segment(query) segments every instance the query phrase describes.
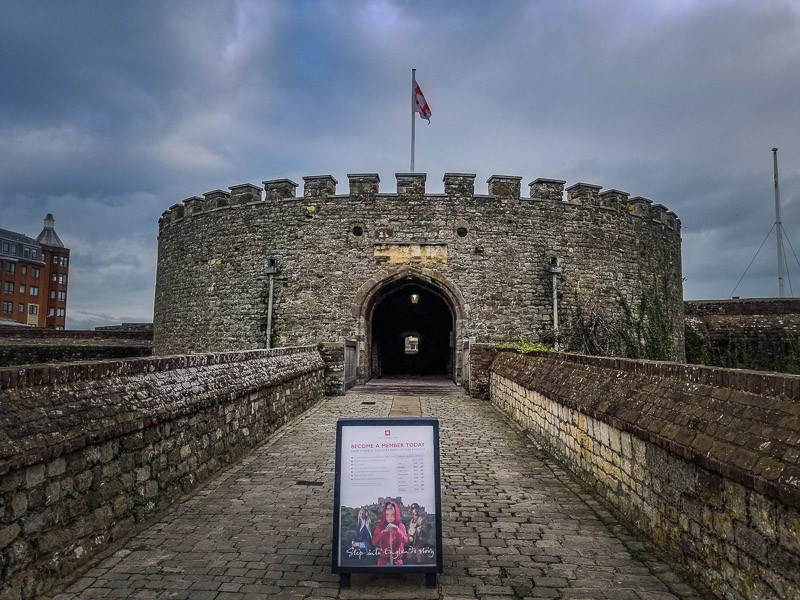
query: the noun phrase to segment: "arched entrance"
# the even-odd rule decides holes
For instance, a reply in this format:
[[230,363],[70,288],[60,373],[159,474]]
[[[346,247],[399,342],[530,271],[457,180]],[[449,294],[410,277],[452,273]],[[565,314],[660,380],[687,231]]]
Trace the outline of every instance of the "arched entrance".
[[407,267],[389,272],[386,278],[368,281],[359,291],[354,308],[359,317],[359,357],[358,380],[362,383],[374,377],[389,376],[440,375],[461,383],[461,363],[464,314],[462,297],[458,289],[438,273]]

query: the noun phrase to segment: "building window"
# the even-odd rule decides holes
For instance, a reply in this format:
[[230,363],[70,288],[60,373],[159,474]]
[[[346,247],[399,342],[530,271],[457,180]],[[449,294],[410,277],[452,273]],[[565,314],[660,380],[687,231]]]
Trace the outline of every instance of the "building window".
[[26,290],[26,286],[24,284],[20,284],[19,288],[19,292],[22,294],[25,294]]
[[66,300],[66,292],[64,291],[59,291],[58,294],[58,300],[62,302],[65,302]]
[[58,326],[57,325],[56,330],[63,330],[66,328],[63,326]]
[[10,249],[10,254],[15,255],[17,254],[17,248],[16,244],[11,244]]
[[5,294],[6,293],[14,294],[14,283],[12,282],[5,282],[4,287]]
[[53,299],[53,301],[56,297],[56,292],[55,290],[51,290],[50,295],[50,299]]
[[13,313],[13,302],[10,302],[6,301],[4,302],[3,303],[3,312],[9,314]]
[[24,247],[23,250],[23,254],[24,258],[30,258],[30,248],[28,247]]
[[21,302],[18,306],[18,312],[20,313],[24,313],[24,304],[22,303]]
[[65,285],[67,281],[67,275],[65,274],[59,274],[58,277],[58,283],[62,285]]
[[27,267],[26,265],[22,265],[21,269],[21,273],[22,275],[26,275],[27,273]]
[[32,315],[37,315],[38,313],[38,305],[34,304],[29,304],[29,314]]
[[61,308],[58,308],[57,311],[57,317],[60,318],[64,318],[65,316],[65,309]]
[[40,269],[35,267],[33,268],[32,269],[32,276],[35,278],[39,278],[40,274]]
[[12,262],[7,262],[6,265],[6,269],[7,273],[11,274],[15,274],[15,269],[16,263]]
[[38,286],[31,286],[30,289],[30,294],[31,296],[38,297],[39,293],[39,289]]
[[57,265],[59,261],[59,257],[58,256],[54,254],[53,257],[53,264],[55,264]]
[[52,281],[55,282],[57,281],[57,275],[58,274],[54,273],[52,275]]
[[3,252],[9,252],[9,243],[4,241],[2,245],[2,248]]
[[54,316],[55,312],[55,309],[51,307],[48,312],[48,317],[50,317]]
[[68,265],[68,258],[66,257],[61,257],[60,260],[60,266],[65,267],[69,266]]

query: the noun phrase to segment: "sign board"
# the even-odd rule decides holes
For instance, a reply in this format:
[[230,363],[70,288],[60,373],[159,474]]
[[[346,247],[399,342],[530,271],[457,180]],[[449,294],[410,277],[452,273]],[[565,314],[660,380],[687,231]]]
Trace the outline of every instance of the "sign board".
[[353,419],[341,418],[337,423],[332,566],[334,573],[393,572],[404,571],[410,572],[441,573],[443,569],[439,447],[439,421],[434,418],[395,418]]

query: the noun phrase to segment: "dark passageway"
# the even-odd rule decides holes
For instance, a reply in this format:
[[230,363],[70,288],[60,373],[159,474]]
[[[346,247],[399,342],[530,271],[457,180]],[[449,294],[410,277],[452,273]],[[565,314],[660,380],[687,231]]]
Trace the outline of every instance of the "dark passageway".
[[374,310],[372,324],[373,375],[383,376],[398,375],[450,375],[452,371],[451,333],[453,329],[453,315],[442,297],[423,287],[413,283],[400,287],[383,298]]

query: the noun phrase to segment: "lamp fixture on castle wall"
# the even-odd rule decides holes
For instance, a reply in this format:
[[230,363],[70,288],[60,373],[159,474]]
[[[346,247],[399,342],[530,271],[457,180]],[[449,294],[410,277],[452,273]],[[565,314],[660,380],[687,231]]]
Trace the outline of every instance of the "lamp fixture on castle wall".
[[549,262],[549,270],[552,275],[553,305],[553,329],[557,335],[558,330],[558,316],[557,293],[557,282],[558,276],[562,271],[560,260],[558,256],[551,256]]
[[265,348],[270,350],[271,346],[272,320],[273,310],[274,278],[278,271],[277,268],[276,259],[272,258],[267,259],[267,265],[265,271],[269,279],[268,304],[267,324],[266,333],[266,339]]
[[417,304],[419,300],[419,294],[415,293],[412,293],[410,296],[411,303],[413,304]]

